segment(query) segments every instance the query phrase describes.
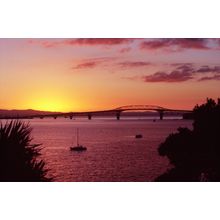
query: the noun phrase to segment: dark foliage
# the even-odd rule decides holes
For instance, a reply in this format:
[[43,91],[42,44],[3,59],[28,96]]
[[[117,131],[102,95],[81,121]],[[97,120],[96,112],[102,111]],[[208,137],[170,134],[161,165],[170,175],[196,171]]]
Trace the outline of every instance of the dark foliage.
[[3,125],[3,123],[0,124],[0,181],[44,181],[48,181],[51,179],[46,178],[47,169],[44,169],[45,164],[43,160],[38,160],[37,158],[40,154],[41,148],[39,144],[31,144],[32,139],[30,135],[31,133],[31,129],[29,125],[17,120],[15,121],[11,121]]
[[159,147],[158,151],[161,156],[167,156],[173,166],[173,168],[169,170],[164,174],[157,178],[156,181],[220,181],[220,99],[218,99],[217,103],[212,99],[207,99],[206,103],[199,106],[195,106],[193,113],[194,117],[193,130],[186,128],[179,128],[177,133],[169,135],[166,139]]

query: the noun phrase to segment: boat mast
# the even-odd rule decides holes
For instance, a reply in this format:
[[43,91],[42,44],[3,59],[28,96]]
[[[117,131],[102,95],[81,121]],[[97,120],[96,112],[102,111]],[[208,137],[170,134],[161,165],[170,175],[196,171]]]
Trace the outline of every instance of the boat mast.
[[79,146],[79,140],[78,127],[77,130],[77,146]]

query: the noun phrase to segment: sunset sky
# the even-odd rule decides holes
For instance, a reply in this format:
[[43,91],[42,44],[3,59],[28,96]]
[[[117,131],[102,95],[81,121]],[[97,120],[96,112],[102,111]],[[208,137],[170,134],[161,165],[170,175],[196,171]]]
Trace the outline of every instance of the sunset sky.
[[0,39],[0,109],[29,109],[59,111],[80,111],[109,109],[125,105],[142,104],[156,105],[164,107],[180,109],[191,109],[195,104],[204,102],[207,97],[215,98],[220,97],[220,39],[118,39],[94,39]]

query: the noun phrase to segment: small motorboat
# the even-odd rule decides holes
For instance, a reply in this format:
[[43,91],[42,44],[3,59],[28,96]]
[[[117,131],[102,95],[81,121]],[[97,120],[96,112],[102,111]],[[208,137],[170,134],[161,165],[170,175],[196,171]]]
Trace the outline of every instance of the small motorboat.
[[87,149],[87,148],[81,145],[79,145],[79,132],[77,127],[77,146],[71,146],[70,149],[72,151],[78,151],[76,152],[86,151]]
[[138,134],[134,137],[137,139],[139,139],[143,137],[143,135],[142,134]]

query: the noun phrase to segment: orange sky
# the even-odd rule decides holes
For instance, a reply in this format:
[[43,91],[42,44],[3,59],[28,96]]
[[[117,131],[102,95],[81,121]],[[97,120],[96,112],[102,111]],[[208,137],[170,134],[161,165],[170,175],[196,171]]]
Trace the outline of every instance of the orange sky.
[[0,109],[31,109],[57,111],[80,111],[109,109],[125,105],[142,104],[156,105],[164,107],[180,109],[190,109],[196,104],[205,101],[206,97],[220,98],[220,66],[219,62],[220,54],[220,39],[0,39]]

